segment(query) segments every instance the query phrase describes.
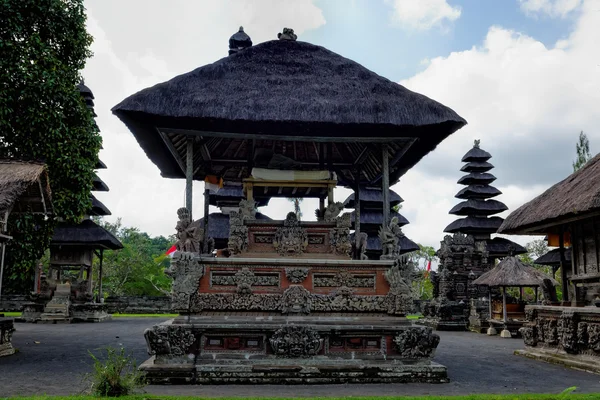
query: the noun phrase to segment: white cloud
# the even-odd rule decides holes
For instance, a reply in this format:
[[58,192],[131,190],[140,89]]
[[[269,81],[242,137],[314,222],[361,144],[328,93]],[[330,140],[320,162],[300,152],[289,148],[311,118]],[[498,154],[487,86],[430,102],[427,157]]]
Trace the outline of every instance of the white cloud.
[[582,0],[519,0],[521,10],[528,15],[533,16],[543,15],[544,14],[554,18],[558,17],[563,18],[576,9],[582,4]]
[[422,30],[430,29],[433,27],[442,25],[445,21],[450,22],[457,20],[461,15],[461,7],[448,4],[447,0],[387,0],[388,3],[392,2],[393,8],[393,19],[404,27],[411,29]]
[[405,176],[398,186],[398,191],[405,198],[404,211],[412,222],[405,230],[408,236],[429,245],[439,245],[443,228],[454,219],[447,211],[460,200],[452,198],[460,188],[455,182],[462,176],[460,159],[471,147],[473,139],[481,139],[481,146],[492,154],[491,162],[497,167],[492,172],[499,178],[494,184],[504,193],[496,199],[504,202],[513,210],[571,173],[571,162],[575,155],[575,143],[580,130],[587,132],[594,151],[600,142],[600,114],[596,111],[600,100],[600,60],[597,50],[597,39],[600,35],[600,0],[589,0],[584,3],[582,11],[572,33],[554,47],[547,47],[534,38],[500,27],[491,27],[481,46],[433,59],[424,71],[400,83],[410,89],[422,93],[451,107],[470,123],[450,137]]

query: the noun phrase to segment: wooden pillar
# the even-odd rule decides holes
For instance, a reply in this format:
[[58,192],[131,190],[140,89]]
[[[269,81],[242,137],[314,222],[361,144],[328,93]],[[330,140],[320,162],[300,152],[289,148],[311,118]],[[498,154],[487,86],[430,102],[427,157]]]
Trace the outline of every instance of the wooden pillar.
[[[489,320],[493,319],[493,315],[492,300],[492,294],[491,287],[488,287],[489,308]],[[492,326],[490,323],[490,327]]]
[[193,138],[188,136],[187,140],[186,163],[186,207],[192,217],[192,208],[193,186]]
[[506,287],[504,286],[502,287],[503,297],[503,322],[506,323],[507,321],[507,313],[506,294]]
[[[355,219],[355,247],[358,251],[360,245],[361,224],[360,220],[361,216],[360,201],[360,186],[361,170],[359,166],[356,171],[355,184],[355,209],[354,213]],[[359,259],[359,255],[357,251],[354,258]]]
[[103,293],[103,249],[100,249],[99,258],[99,272],[98,279],[99,283],[98,296],[99,302],[102,303],[104,302]]
[[[564,228],[565,227],[561,226],[559,232],[559,239],[560,263],[562,283],[562,287],[563,297],[562,302],[569,302],[568,282],[566,270],[566,261],[564,251],[565,253],[564,242]],[[571,256],[572,258],[576,255],[572,254]]]
[[1,243],[2,248],[1,252],[0,271],[0,298],[1,300],[2,290],[2,285],[4,268],[5,254],[6,243],[4,242]]
[[389,179],[389,156],[387,143],[382,146],[382,186],[383,208],[383,226],[386,227],[390,224],[390,220]]
[[327,144],[327,153],[326,157],[327,161],[327,167],[330,172],[333,170],[332,145],[331,141],[330,143],[329,141]]
[[537,285],[534,289],[535,295],[535,304],[539,303],[538,302],[538,288]]
[[204,254],[208,254],[209,228],[209,189],[205,188],[204,195],[204,238],[203,249],[201,250]]
[[319,208],[321,216],[324,217],[325,203],[325,198],[323,197],[319,197]]

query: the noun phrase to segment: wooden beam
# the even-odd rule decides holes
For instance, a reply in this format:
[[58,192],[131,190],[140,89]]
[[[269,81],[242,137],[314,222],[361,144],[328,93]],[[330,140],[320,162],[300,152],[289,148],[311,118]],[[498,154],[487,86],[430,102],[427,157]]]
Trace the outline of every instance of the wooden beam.
[[386,227],[389,225],[390,221],[389,180],[389,159],[388,146],[384,144],[382,147],[382,186],[383,208],[383,226]]
[[[561,226],[559,232],[559,245],[561,272],[562,284],[563,298],[563,302],[568,302],[569,300],[568,284],[568,280],[566,272],[566,263],[564,251],[565,251],[564,246],[564,228],[565,227]],[[572,258],[574,255],[572,253]]]
[[[285,136],[285,141],[311,142],[338,143],[349,141],[353,142],[374,143],[379,143],[404,142],[408,137],[399,137],[395,136],[391,137],[372,136],[366,137],[340,137],[318,136],[305,136],[292,134]],[[159,131],[193,136],[212,137],[218,137],[244,139],[253,138],[259,140],[269,140],[282,141],[282,135],[268,134],[238,133],[230,132],[201,131],[195,130],[158,127]],[[416,139],[410,136],[411,139]]]
[[186,159],[186,207],[192,217],[192,208],[193,186],[193,157],[194,151],[193,144],[193,138],[187,138]]
[[206,254],[208,253],[209,231],[209,196],[210,194],[209,189],[205,189],[204,194],[204,234],[203,253]]
[[170,139],[167,135],[166,133],[159,129],[157,129],[157,131],[159,135],[162,139],[172,156],[176,162],[179,166],[181,170],[184,175],[186,174],[186,168],[184,163],[175,147]]
[[[360,200],[360,188],[361,172],[360,165],[357,169],[355,179],[355,208],[354,212],[355,218],[355,249],[359,249],[360,244],[361,224],[360,217],[361,219]],[[354,259],[360,259],[360,256],[357,251],[354,255]]]

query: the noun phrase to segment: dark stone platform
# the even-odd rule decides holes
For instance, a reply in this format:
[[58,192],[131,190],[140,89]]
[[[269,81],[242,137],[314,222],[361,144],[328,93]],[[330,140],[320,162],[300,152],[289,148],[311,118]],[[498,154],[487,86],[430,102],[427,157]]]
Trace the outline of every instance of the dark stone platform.
[[14,319],[8,318],[0,317],[0,357],[7,356],[14,354],[15,350],[12,344],[12,335],[15,330],[14,325]]

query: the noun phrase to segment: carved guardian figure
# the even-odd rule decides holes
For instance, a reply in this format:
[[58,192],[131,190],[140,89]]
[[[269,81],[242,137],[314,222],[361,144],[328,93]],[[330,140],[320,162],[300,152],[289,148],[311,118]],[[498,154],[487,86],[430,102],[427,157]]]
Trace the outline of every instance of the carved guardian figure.
[[322,340],[316,331],[307,327],[295,326],[289,325],[277,330],[269,340],[272,350],[277,356],[294,358],[303,357],[310,357],[318,354],[322,346]]
[[284,222],[284,226],[276,231],[273,243],[275,249],[281,256],[291,256],[303,254],[308,245],[308,236],[305,230],[301,227],[296,215],[294,212],[288,213]]

